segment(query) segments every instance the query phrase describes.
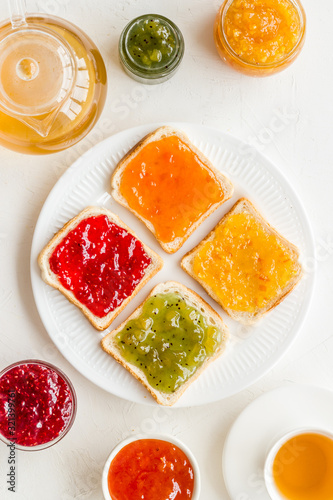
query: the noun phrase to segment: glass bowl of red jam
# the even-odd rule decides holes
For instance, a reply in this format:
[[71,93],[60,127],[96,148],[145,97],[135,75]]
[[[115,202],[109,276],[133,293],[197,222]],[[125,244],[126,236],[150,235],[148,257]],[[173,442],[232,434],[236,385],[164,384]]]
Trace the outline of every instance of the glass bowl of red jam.
[[196,460],[191,451],[180,441],[174,437],[157,434],[137,435],[127,438],[115,447],[108,458],[103,471],[102,486],[105,500],[199,500],[201,484],[199,468]]
[[77,402],[74,387],[66,375],[58,368],[46,362],[37,360],[26,360],[12,364],[0,372],[0,439],[8,445],[14,443],[16,449],[27,451],[35,451],[45,449],[60,441],[68,432],[72,426],[75,419]]

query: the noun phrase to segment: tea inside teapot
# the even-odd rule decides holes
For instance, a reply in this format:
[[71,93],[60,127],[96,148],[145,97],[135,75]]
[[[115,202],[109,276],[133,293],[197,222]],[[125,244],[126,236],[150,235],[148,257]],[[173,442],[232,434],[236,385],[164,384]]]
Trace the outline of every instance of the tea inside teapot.
[[22,14],[11,15],[11,21],[0,26],[0,143],[12,149],[27,153],[48,153],[58,151],[74,144],[84,137],[97,121],[103,107],[106,95],[106,72],[103,60],[97,48],[85,34],[74,25],[54,16],[45,17],[36,15],[26,17]]

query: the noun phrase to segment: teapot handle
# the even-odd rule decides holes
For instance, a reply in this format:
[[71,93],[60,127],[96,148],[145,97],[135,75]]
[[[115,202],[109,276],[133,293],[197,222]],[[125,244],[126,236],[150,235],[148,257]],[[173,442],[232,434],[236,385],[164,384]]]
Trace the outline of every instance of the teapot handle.
[[22,27],[27,26],[26,17],[26,0],[7,0],[10,16],[12,27],[14,29]]

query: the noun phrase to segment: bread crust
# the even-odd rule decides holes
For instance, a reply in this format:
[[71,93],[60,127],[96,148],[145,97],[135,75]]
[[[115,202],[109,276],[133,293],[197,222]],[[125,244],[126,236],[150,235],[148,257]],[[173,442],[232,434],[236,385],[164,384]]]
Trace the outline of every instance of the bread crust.
[[[111,191],[112,195],[117,202],[129,210],[144,223],[147,227],[154,235],[164,251],[171,254],[179,250],[188,238],[206,218],[231,197],[233,193],[233,186],[230,180],[217,170],[204,154],[194,146],[186,135],[181,131],[168,126],[163,126],[142,138],[122,159],[118,164],[111,178]],[[177,238],[171,242],[163,242],[156,236],[156,232],[152,223],[139,214],[130,206],[125,198],[121,195],[120,188],[122,175],[128,164],[147,144],[169,136],[175,136],[188,145],[191,150],[198,156],[202,163],[214,173],[219,182],[224,194],[223,199],[213,205],[194,223],[191,226],[182,238]]]
[[[158,403],[165,406],[172,406],[181,396],[184,392],[199,376],[207,367],[210,363],[220,356],[225,349],[229,335],[228,329],[221,318],[211,306],[200,297],[197,293],[178,282],[172,281],[161,283],[154,287],[146,298],[134,312],[120,325],[114,330],[109,333],[102,339],[101,343],[103,350],[109,354],[138,380],[142,383]],[[189,303],[201,312],[209,322],[220,329],[222,336],[221,342],[213,356],[207,358],[204,362],[186,382],[172,394],[164,393],[153,388],[149,383],[145,375],[140,369],[126,361],[122,356],[115,344],[114,339],[118,332],[124,328],[127,322],[140,316],[144,304],[152,296],[159,293],[167,293],[168,291],[177,292]]]
[[[135,233],[114,214],[105,208],[97,207],[88,207],[65,224],[54,236],[39,254],[38,259],[38,263],[41,270],[42,278],[49,285],[58,290],[72,303],[79,308],[95,328],[101,331],[106,329],[139,291],[163,266],[163,259],[140,240]],[[71,230],[72,230],[83,220],[91,216],[96,216],[99,215],[105,215],[113,222],[127,231],[143,244],[144,251],[148,254],[152,261],[146,270],[143,278],[131,295],[124,300],[122,304],[102,318],[97,317],[83,304],[79,301],[71,291],[66,289],[60,282],[57,277],[52,271],[49,264],[49,259],[57,246]]]
[[[268,312],[276,307],[294,288],[300,280],[303,274],[301,266],[299,262],[299,251],[296,246],[291,243],[272,227],[257,210],[251,202],[245,198],[241,198],[235,204],[224,216],[207,236],[195,247],[184,256],[181,262],[182,269],[186,272],[202,286],[205,290],[215,301],[221,305],[231,318],[245,325],[251,325],[260,319]],[[225,307],[215,292],[208,286],[206,282],[198,277],[193,270],[193,261],[196,255],[203,245],[214,238],[216,229],[223,224],[231,215],[236,213],[247,213],[252,214],[261,225],[272,234],[276,236],[278,240],[286,246],[293,258],[297,270],[296,274],[280,292],[277,296],[270,301],[265,307],[259,308],[253,313],[237,311]]]

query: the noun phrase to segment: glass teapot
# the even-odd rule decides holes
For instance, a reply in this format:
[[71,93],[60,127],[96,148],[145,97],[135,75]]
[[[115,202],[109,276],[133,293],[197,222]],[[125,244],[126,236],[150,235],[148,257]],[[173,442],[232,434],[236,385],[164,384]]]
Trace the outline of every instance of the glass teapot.
[[34,14],[26,16],[25,0],[8,0],[10,12],[10,20],[0,24],[0,144],[11,149],[24,153],[41,154],[56,152],[74,145],[90,131],[98,119],[103,108],[106,96],[106,70],[102,57],[93,42],[76,26],[58,17]]

